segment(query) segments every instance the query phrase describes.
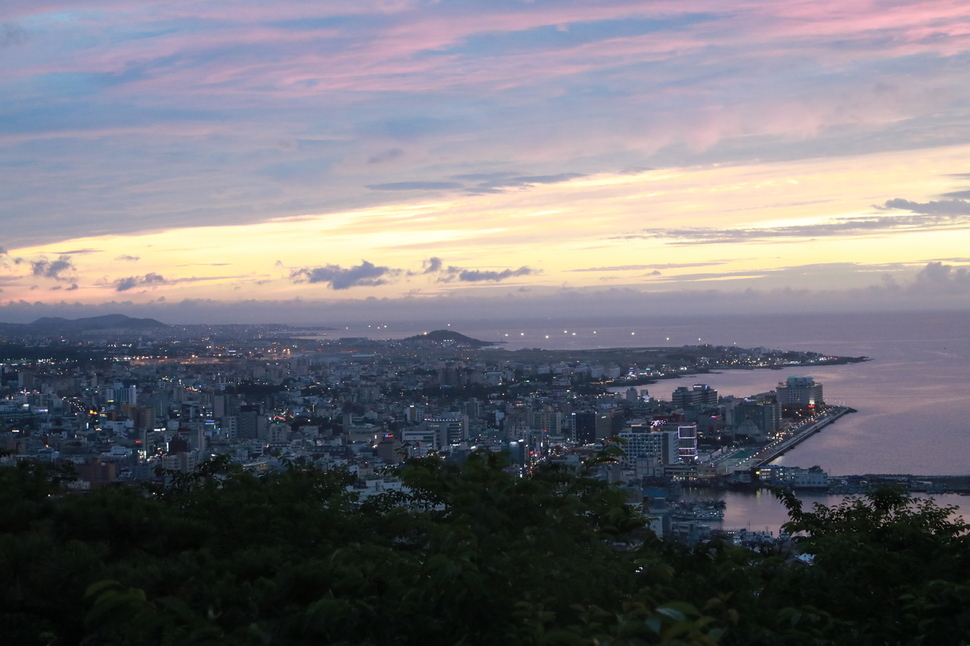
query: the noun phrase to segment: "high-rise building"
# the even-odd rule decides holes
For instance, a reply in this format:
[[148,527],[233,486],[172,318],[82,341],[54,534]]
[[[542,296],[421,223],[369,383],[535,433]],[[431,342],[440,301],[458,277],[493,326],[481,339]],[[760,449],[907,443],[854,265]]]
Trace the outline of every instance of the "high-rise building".
[[233,415],[237,415],[240,411],[241,401],[239,397],[234,395],[221,394],[223,395],[215,395],[212,402],[213,414],[216,417],[223,417]]
[[672,394],[672,405],[676,408],[682,408],[690,406],[715,406],[718,402],[718,391],[705,384],[695,384],[689,389],[685,386],[678,387]]
[[611,438],[622,429],[623,419],[621,411],[616,409],[607,411],[597,411],[595,414],[595,440],[603,440]]
[[125,386],[120,383],[116,383],[106,393],[108,401],[120,406],[121,404],[137,405],[137,387],[133,385],[131,386]]
[[694,425],[679,425],[677,430],[678,438],[678,455],[681,463],[692,463],[696,461],[698,452],[697,447],[697,427],[695,423]]
[[434,433],[437,438],[437,445],[441,447],[452,445],[460,444],[468,439],[468,416],[461,414],[454,414],[453,416],[425,419],[424,424],[428,429]]
[[733,414],[732,425],[735,430],[741,427],[746,421],[750,421],[764,436],[771,436],[779,430],[781,423],[781,405],[776,401],[757,401],[746,399],[740,402],[736,402],[733,408]]
[[652,432],[627,432],[619,433],[618,437],[624,441],[622,447],[625,454],[620,461],[622,467],[636,469],[639,475],[653,475],[653,473],[641,473],[645,468],[660,467],[678,463],[680,458],[679,453],[679,439],[677,431],[654,431]]
[[271,444],[283,444],[287,442],[291,433],[290,425],[282,423],[267,424],[265,432],[265,441]]
[[471,398],[462,403],[462,412],[471,420],[479,420],[482,416],[482,403],[479,399]]
[[575,412],[571,415],[574,438],[578,443],[585,444],[591,444],[595,442],[596,438],[596,421],[597,413],[593,411],[588,410]]
[[132,420],[135,429],[139,431],[143,429],[154,429],[156,422],[156,416],[154,408],[147,406],[141,406],[125,404],[122,407],[122,412]]
[[822,385],[815,383],[813,376],[805,377],[788,377],[786,381],[778,384],[776,390],[778,402],[785,408],[810,407],[809,408],[824,404],[822,389]]
[[257,407],[244,406],[242,411],[236,418],[237,438],[241,440],[248,439],[256,439],[265,436],[266,429],[268,425],[268,420],[266,416],[259,413]]
[[438,434],[427,426],[422,424],[402,430],[402,447],[407,451],[408,455],[415,456],[422,456],[439,448],[438,440],[439,440]]
[[562,413],[553,410],[549,407],[543,410],[532,412],[532,430],[542,431],[548,434],[557,435],[561,434],[562,424]]
[[221,418],[221,424],[222,432],[231,440],[235,441],[238,437],[237,416],[232,415]]

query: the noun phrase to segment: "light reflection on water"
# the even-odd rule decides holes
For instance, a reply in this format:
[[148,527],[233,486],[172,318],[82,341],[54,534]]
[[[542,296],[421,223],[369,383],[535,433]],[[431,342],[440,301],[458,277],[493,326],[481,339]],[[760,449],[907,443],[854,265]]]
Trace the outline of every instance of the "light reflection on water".
[[[753,531],[763,531],[767,529],[777,536],[781,526],[789,520],[786,509],[776,497],[767,490],[760,490],[752,492],[742,491],[686,490],[680,499],[705,499],[720,498],[726,501],[724,520],[706,522],[714,529],[749,529]],[[965,519],[970,518],[970,497],[953,494],[938,494],[930,496],[926,494],[914,494],[914,498],[931,497],[939,506],[953,506],[958,507],[957,513]],[[838,504],[847,496],[813,492],[800,492],[799,497],[803,503],[803,509],[808,511],[816,502],[830,507]]]

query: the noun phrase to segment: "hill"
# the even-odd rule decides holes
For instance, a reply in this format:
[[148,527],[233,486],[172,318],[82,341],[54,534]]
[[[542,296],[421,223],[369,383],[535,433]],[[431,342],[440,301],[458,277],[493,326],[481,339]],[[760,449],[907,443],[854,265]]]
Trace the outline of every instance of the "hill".
[[93,332],[110,332],[126,334],[142,334],[166,330],[171,327],[154,319],[139,319],[120,314],[112,314],[102,316],[73,319],[67,319],[59,317],[43,317],[26,324],[0,323],[0,334],[15,337],[43,337],[81,335]]
[[28,330],[36,332],[58,333],[116,329],[135,330],[155,330],[167,328],[168,326],[154,319],[139,319],[120,314],[110,314],[102,316],[77,319],[68,319],[57,317],[43,317],[25,326]]
[[419,344],[431,344],[443,346],[465,347],[472,348],[480,348],[495,345],[500,342],[491,342],[475,339],[459,333],[449,330],[436,330],[427,333],[402,339],[402,343]]

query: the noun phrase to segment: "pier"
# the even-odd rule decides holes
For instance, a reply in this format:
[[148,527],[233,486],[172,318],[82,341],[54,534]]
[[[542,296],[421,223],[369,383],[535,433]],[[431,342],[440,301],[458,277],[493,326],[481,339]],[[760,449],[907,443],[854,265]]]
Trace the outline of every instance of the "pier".
[[836,420],[852,411],[850,408],[838,406],[830,408],[816,418],[807,421],[792,429],[791,435],[774,441],[761,449],[747,460],[749,467],[759,467],[769,463]]
[[844,415],[854,411],[850,408],[842,406],[831,407],[831,408],[787,431],[783,436],[760,448],[743,448],[720,454],[710,463],[722,474],[731,472],[746,471],[765,465],[783,454]]

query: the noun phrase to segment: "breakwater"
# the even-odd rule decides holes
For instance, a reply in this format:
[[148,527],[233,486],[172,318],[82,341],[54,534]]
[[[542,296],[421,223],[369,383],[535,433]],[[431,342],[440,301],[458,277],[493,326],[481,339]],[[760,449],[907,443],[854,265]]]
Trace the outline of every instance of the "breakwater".
[[759,467],[769,463],[846,414],[854,411],[849,407],[837,406],[829,409],[812,419],[807,421],[792,429],[790,434],[767,445],[749,458],[748,463],[750,467]]

